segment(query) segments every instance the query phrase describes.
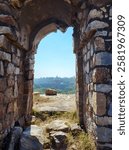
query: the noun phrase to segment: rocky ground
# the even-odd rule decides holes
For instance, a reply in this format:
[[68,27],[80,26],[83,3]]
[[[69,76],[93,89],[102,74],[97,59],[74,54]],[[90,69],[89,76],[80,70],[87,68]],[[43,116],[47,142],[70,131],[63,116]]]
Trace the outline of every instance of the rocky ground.
[[[69,95],[59,94],[56,96],[48,96],[36,94],[33,99],[33,108],[31,125],[27,126],[24,130],[20,127],[15,127],[12,132],[11,138],[10,139],[9,150],[44,150],[95,150],[95,146],[94,143],[93,138],[85,133],[81,128],[78,121],[76,111],[75,95]],[[18,145],[15,143],[19,143]]]
[[79,125],[78,122],[76,111],[76,107],[75,96],[74,94],[59,94],[56,96],[48,96],[42,95],[38,96],[34,96],[33,115],[32,123],[31,127],[32,129],[31,131],[35,130],[37,127],[38,133],[33,131],[32,135],[34,135],[39,138],[40,143],[42,143],[44,149],[49,150],[94,150],[94,145],[93,141],[90,136],[86,135]]

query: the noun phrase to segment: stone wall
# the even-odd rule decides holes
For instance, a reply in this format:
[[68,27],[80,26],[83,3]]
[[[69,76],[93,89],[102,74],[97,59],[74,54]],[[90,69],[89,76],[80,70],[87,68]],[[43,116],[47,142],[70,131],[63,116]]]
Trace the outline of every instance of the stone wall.
[[[111,94],[112,86],[112,75],[111,71],[112,61],[112,18],[111,1],[109,0],[104,2],[100,0],[85,1],[77,0],[55,0],[52,6],[51,4],[52,0],[48,0],[44,9],[42,8],[44,1],[37,0],[36,2],[32,0],[32,6],[31,1],[19,0],[13,0],[9,1],[1,0],[0,3],[0,147],[4,139],[13,127],[17,124],[24,127],[25,122],[29,121],[32,107],[32,102],[34,66],[34,57],[36,50],[37,41],[40,41],[42,37],[55,30],[59,29],[63,31],[70,26],[74,27],[74,31],[73,35],[74,41],[74,53],[76,53],[76,84],[77,82],[76,94],[77,110],[81,126],[88,132],[92,134],[95,138],[98,150],[102,150],[111,149],[112,135],[112,92]],[[35,9],[39,10],[33,13]],[[47,8],[51,7],[51,11]]]
[[[83,95],[81,95],[81,101],[78,101],[82,110],[83,108],[83,115],[80,115],[83,121],[84,127],[85,125],[86,130],[94,135],[98,145],[98,149],[102,149],[111,148],[112,136],[112,80],[112,69],[111,71],[112,63],[112,9],[111,5],[107,5],[101,7],[89,6],[89,10],[83,9],[78,13],[78,18],[81,23],[80,26],[80,44],[76,50],[77,56],[77,62],[79,62],[80,58],[83,59],[83,79],[81,79],[82,83],[80,88],[83,88]],[[85,8],[85,4],[83,4],[82,7]],[[82,63],[78,68],[81,68]],[[77,83],[79,89],[79,83],[81,82]]]

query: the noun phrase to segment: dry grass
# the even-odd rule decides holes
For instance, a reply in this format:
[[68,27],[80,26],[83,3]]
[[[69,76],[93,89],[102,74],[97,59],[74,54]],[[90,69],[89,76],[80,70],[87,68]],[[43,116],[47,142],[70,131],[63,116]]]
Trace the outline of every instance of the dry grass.
[[[32,113],[35,117],[36,116],[35,122],[32,123],[41,126],[45,126],[43,125],[48,124],[54,120],[59,119],[59,120],[63,120],[69,123],[68,124],[68,125],[77,123],[78,125],[79,121],[77,117],[76,111],[70,112],[62,112],[60,111],[56,112],[57,111],[51,112],[37,112],[34,108]],[[92,136],[90,135],[89,135],[83,131],[81,131],[77,134],[75,135],[74,136],[70,130],[68,134],[67,147],[68,145],[67,149],[70,150],[96,150],[95,144]],[[49,100],[47,99],[43,99],[43,97],[37,96],[35,96],[34,99],[35,102],[45,102]],[[44,143],[48,143],[49,139],[49,133],[46,132],[46,130],[44,130],[43,136],[46,138],[45,141],[48,141]]]

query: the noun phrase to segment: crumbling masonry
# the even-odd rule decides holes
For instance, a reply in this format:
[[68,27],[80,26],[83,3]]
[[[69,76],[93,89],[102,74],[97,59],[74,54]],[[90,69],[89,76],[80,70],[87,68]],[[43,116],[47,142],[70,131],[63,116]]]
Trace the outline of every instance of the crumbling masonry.
[[74,52],[76,55],[76,86],[77,84],[76,97],[78,113],[81,124],[87,132],[94,135],[98,150],[102,150],[111,149],[112,135],[112,85],[112,75],[111,71],[112,61],[112,13],[111,0],[0,0],[0,145],[2,145],[2,141],[14,126],[17,122],[22,126],[30,120],[32,105],[33,79],[34,57],[37,46],[41,39],[51,32],[55,31],[59,28],[63,33],[69,26],[74,28],[73,38],[74,44]]

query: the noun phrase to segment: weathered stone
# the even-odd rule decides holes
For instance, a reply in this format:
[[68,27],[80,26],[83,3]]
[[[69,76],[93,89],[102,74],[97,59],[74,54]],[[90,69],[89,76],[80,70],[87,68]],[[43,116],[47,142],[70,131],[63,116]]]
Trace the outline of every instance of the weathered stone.
[[107,31],[97,31],[94,36],[96,37],[101,36],[105,36],[103,37],[107,36]]
[[112,16],[112,6],[109,11],[109,15]]
[[4,94],[2,93],[0,93],[0,105],[3,104],[4,98]]
[[42,144],[40,143],[38,139],[34,136],[28,135],[30,134],[26,135],[28,134],[23,134],[21,137],[20,142],[20,144],[19,148],[20,146],[19,150],[42,150],[43,148]]
[[9,27],[1,26],[0,27],[0,34],[6,35],[10,38],[14,40],[15,39],[16,41],[16,39],[15,35],[14,35]]
[[4,14],[0,15],[0,19],[2,23],[3,22],[9,25],[16,26],[16,23],[12,16],[8,15],[2,15]]
[[7,86],[6,83],[6,79],[4,78],[0,78],[0,92],[6,91],[5,90]]
[[108,84],[94,84],[94,91],[99,92],[107,93],[111,92],[112,88],[112,86]]
[[112,150],[112,144],[107,143],[103,144],[98,143],[97,146],[98,150],[102,150],[107,149],[108,150]]
[[67,140],[67,134],[61,131],[57,131],[59,132],[51,132],[50,135],[52,146],[52,148],[59,150],[62,149],[66,149],[67,147],[67,142],[68,138]]
[[6,97],[9,98],[13,97],[13,88],[11,87],[9,88],[7,88],[5,92]]
[[79,14],[78,12],[78,19],[81,20],[83,15],[81,11]]
[[90,51],[88,51],[86,57],[87,55],[87,60],[91,59],[90,58]]
[[101,117],[95,116],[95,120],[96,124],[101,126],[112,125],[112,117],[106,117],[108,116]]
[[71,124],[71,131],[73,135],[77,135],[82,131],[81,127],[77,124],[73,124],[72,126]]
[[14,88],[14,96],[15,98],[18,97],[18,86],[17,81],[15,81]]
[[23,133],[25,135],[29,135],[34,136],[38,139],[41,144],[43,144],[43,129],[40,127],[36,125],[32,125],[29,127],[27,127]]
[[45,91],[45,95],[57,95],[57,91],[54,89],[46,89]]
[[47,129],[48,132],[53,131],[61,131],[68,132],[69,128],[69,126],[65,124],[67,124],[65,121],[61,120],[55,120],[53,121],[48,125],[46,129]]
[[90,68],[89,64],[89,60],[86,64],[85,70],[87,74],[88,72],[89,74],[90,69],[89,66]]
[[17,75],[19,75],[20,71],[21,70],[17,67],[16,66],[14,73]]
[[105,68],[101,68],[103,67],[100,68],[96,68],[93,70],[92,79],[94,83],[104,83],[108,82],[111,78],[110,72],[109,69]]
[[112,103],[110,103],[108,111],[108,115],[111,116],[112,116]]
[[10,75],[14,74],[15,69],[14,64],[10,63],[9,62],[7,69],[7,74]]
[[1,60],[5,60],[9,62],[11,62],[11,54],[1,51],[0,52],[0,58]]
[[8,79],[8,83],[7,81],[9,87],[15,86],[14,85],[14,76],[13,75],[9,75]]
[[3,63],[4,62],[0,61],[0,76],[4,76],[4,68]]
[[103,17],[103,12],[95,9],[94,9],[90,11],[88,17],[88,21],[90,21],[90,19],[98,18],[102,19]]
[[94,56],[93,62],[94,66],[98,66],[103,65],[105,66],[112,65],[112,54],[110,53],[105,52],[101,52],[99,53],[98,53],[95,55]]
[[14,54],[12,56],[12,61],[14,65],[19,66],[20,64],[20,58],[18,57]]
[[1,3],[1,0],[0,2],[0,9],[1,11],[11,13],[11,8],[5,3]]
[[96,20],[88,24],[87,29],[86,27],[86,32],[90,30],[97,29],[103,29],[107,27],[109,27],[109,25],[105,22]]
[[14,129],[13,129],[11,134],[10,143],[8,143],[9,145],[8,150],[14,150],[19,143],[20,137],[22,135],[23,129],[20,127],[14,127]]
[[96,114],[100,116],[104,115],[106,112],[106,96],[104,94],[95,92],[93,94],[93,109],[95,113]]
[[5,35],[0,35],[0,48],[3,48],[7,50],[9,49],[9,46],[7,38],[6,39]]
[[8,105],[7,109],[7,113],[10,113],[14,111],[14,103],[12,102],[11,101]]
[[81,6],[81,9],[85,9],[86,8],[86,4],[84,2]]
[[107,143],[112,141],[112,129],[103,127],[97,127],[96,131],[97,137],[97,141],[103,142],[107,142]]
[[105,44],[104,39],[100,37],[96,37],[94,43],[96,52],[97,51],[105,51]]
[[2,129],[2,123],[0,123],[0,132]]

